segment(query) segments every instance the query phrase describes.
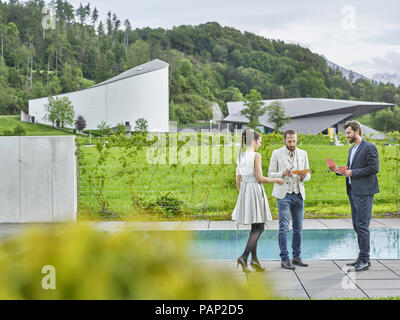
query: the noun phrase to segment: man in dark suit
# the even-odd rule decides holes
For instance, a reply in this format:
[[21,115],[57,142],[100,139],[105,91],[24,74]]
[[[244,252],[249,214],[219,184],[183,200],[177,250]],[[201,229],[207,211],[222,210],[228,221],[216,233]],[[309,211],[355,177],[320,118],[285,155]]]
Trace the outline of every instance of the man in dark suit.
[[345,123],[344,127],[348,141],[354,145],[349,151],[347,164],[348,170],[341,174],[346,177],[346,187],[351,207],[353,227],[357,235],[359,250],[359,255],[357,260],[346,265],[354,266],[356,271],[368,270],[370,265],[370,236],[369,227],[371,218],[374,195],[379,192],[377,174],[379,171],[379,163],[378,152],[376,146],[366,141],[362,137],[362,130],[359,121],[349,121]]

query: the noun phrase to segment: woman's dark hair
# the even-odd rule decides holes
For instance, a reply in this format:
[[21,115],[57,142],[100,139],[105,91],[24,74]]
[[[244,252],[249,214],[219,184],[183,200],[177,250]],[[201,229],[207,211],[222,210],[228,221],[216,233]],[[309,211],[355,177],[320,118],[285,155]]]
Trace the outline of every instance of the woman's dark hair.
[[251,146],[252,142],[257,140],[260,139],[261,135],[257,132],[252,129],[248,128],[246,128],[242,133],[241,141],[241,145],[239,153],[239,163],[240,161],[240,160],[243,148],[243,146],[245,143],[247,147],[250,146]]

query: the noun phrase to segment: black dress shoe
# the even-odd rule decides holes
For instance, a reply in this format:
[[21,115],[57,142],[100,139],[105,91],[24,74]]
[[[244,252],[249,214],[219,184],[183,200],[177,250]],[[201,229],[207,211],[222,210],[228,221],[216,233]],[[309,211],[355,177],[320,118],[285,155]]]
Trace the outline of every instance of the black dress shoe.
[[289,259],[285,260],[282,260],[281,262],[281,266],[286,269],[293,270],[296,268],[294,265],[292,265]]
[[361,271],[368,270],[369,268],[368,261],[362,261],[360,260],[354,267],[356,272]]
[[308,267],[308,264],[304,263],[300,257],[298,258],[293,258],[292,260],[292,264],[295,265],[301,266],[304,267]]
[[[350,263],[346,263],[347,266],[355,266],[360,260],[358,259]],[[368,265],[370,268],[371,264],[370,260],[368,260],[368,261]]]

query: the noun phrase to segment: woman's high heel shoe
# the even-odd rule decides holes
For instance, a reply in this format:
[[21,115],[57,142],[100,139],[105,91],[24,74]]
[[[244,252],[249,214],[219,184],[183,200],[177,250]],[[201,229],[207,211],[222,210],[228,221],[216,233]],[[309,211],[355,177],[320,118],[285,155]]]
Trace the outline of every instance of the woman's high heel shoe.
[[254,270],[254,271],[259,272],[265,272],[265,268],[264,268],[260,265],[259,261],[255,261],[251,260],[250,263],[250,264]]
[[237,259],[237,269],[239,265],[240,264],[242,268],[242,271],[246,273],[251,273],[251,272],[247,267],[247,261],[245,261],[243,257],[241,257]]

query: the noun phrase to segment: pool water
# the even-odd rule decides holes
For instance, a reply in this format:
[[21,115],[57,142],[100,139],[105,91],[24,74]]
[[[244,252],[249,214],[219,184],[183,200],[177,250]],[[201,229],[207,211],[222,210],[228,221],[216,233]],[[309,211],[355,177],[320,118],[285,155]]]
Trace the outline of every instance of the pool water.
[[[302,235],[302,251],[301,255],[303,259],[323,260],[326,259],[353,259],[357,257],[359,251],[355,232],[351,229],[325,229],[323,230],[303,230]],[[195,259],[202,260],[234,260],[242,254],[247,242],[249,230],[230,230],[228,231],[193,231],[193,239],[190,244],[190,256]],[[370,229],[370,255],[371,259],[400,259],[400,247],[399,245],[400,229]],[[257,251],[259,259],[268,260],[279,260],[278,230],[266,230],[259,239]],[[291,257],[292,255],[291,242],[292,230],[290,230],[288,238],[288,250]]]

